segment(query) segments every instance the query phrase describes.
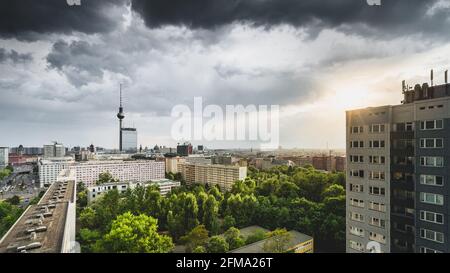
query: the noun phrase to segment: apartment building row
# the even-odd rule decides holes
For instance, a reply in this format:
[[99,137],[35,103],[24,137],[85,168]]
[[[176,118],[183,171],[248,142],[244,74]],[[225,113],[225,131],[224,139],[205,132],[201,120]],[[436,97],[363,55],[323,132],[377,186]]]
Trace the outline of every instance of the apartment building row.
[[231,189],[235,181],[245,179],[247,175],[247,167],[233,166],[228,165],[208,164],[182,163],[178,163],[178,171],[180,172],[183,179],[187,184],[197,183],[206,185],[213,186],[217,185],[223,190],[227,191]]
[[152,180],[161,179],[165,178],[165,161],[137,160],[124,161],[120,160],[98,161],[76,162],[71,158],[56,158],[58,159],[46,160],[39,160],[38,166],[39,170],[40,187],[51,184],[57,181],[57,177],[62,170],[67,169],[74,170],[76,177],[76,182],[83,182],[86,187],[95,186],[100,174],[107,172],[111,174],[114,179],[125,182],[133,181],[134,182],[146,182]]
[[367,252],[371,241],[379,244],[381,252],[420,252],[425,253],[450,252],[449,206],[450,144],[450,84],[431,86],[425,85],[416,85],[414,89],[404,89],[405,100],[399,105],[374,107],[346,112],[347,171],[346,230],[346,244],[347,252]]

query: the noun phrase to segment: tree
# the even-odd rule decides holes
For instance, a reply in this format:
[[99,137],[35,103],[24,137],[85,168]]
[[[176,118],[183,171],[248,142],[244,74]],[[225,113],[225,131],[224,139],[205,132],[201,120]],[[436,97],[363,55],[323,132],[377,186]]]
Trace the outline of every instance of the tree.
[[117,182],[117,179],[114,179],[110,173],[108,172],[104,172],[99,175],[99,178],[96,183],[98,185],[105,184],[103,183]]
[[166,253],[171,251],[173,247],[172,239],[168,236],[158,234],[157,229],[157,220],[152,217],[142,214],[136,216],[128,212],[117,217],[113,222],[110,231],[104,237],[102,244],[105,252],[122,253]]
[[101,239],[101,235],[99,231],[85,228],[81,228],[79,232],[77,240],[79,241],[81,248],[81,252],[84,253],[89,253],[98,251],[97,246],[96,248],[97,242]]
[[268,253],[283,253],[287,251],[291,240],[292,236],[286,229],[276,229],[276,230],[269,233],[269,239],[265,241],[263,248],[264,251]]
[[0,201],[0,238],[5,234],[16,221],[19,218],[23,211],[19,206],[13,205],[8,202],[4,202]]
[[79,221],[81,225],[81,227],[85,228],[92,229],[98,228],[97,223],[97,217],[96,212],[93,208],[89,207],[83,209],[79,215]]
[[198,246],[191,252],[194,253],[205,253],[207,252],[205,247],[203,246]]
[[20,197],[16,195],[15,195],[12,197],[7,199],[6,202],[10,203],[12,205],[19,205],[20,203]]
[[245,243],[244,239],[243,238],[240,234],[240,230],[236,228],[232,227],[231,228],[227,230],[224,234],[225,239],[229,246],[229,249],[232,250],[240,247],[244,245]]
[[208,253],[224,253],[228,252],[229,249],[229,245],[228,244],[224,238],[220,236],[212,236],[207,245],[206,249]]
[[226,216],[225,217],[223,221],[222,228],[223,232],[224,231],[228,230],[229,228],[234,227],[236,226],[236,222],[233,216],[229,215],[228,215]]
[[181,236],[181,241],[185,243],[186,245],[186,252],[192,252],[196,247],[201,246],[205,247],[207,243],[209,238],[208,236],[208,232],[205,227],[204,225],[199,225],[193,229],[186,235],[182,237]]
[[203,206],[203,221],[202,221],[205,226],[207,230],[209,230],[211,234],[216,234],[219,232],[218,213],[219,208],[219,204],[214,197],[214,196],[210,195],[204,203]]

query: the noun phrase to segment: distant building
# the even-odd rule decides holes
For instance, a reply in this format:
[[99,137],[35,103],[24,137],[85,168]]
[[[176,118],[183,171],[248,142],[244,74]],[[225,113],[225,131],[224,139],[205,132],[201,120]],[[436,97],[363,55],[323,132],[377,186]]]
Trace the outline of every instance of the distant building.
[[17,165],[29,163],[33,163],[37,162],[38,158],[37,156],[28,155],[22,154],[16,154],[10,153],[9,156],[9,164],[13,165]]
[[173,173],[175,174],[179,172],[178,169],[178,165],[179,163],[183,163],[185,162],[185,158],[176,156],[177,157],[166,157],[165,159],[166,173]]
[[193,148],[191,144],[189,143],[185,143],[181,145],[177,145],[177,154],[180,156],[187,156],[193,153]]
[[235,181],[240,180],[244,180],[247,175],[247,167],[231,166],[220,165],[202,164],[180,163],[178,165],[178,169],[181,174],[184,181],[188,184],[193,184],[195,183],[212,186],[218,185],[221,189],[227,191],[231,189]]
[[41,147],[24,147],[21,145],[18,147],[14,147],[10,149],[10,153],[20,155],[42,155],[43,153],[43,148]]
[[7,147],[0,147],[0,169],[5,167],[8,166],[9,162],[9,148]]
[[[307,235],[294,230],[288,232],[290,235],[290,240],[287,244],[285,252],[288,253],[314,253],[314,241],[313,237]],[[268,238],[239,248],[228,252],[229,253],[269,253],[264,250],[264,246],[268,240],[272,238]],[[257,230],[261,230],[265,232],[269,232],[269,231],[260,227],[256,226],[252,226],[242,229],[241,230],[241,234],[247,237]]]
[[199,164],[212,164],[212,158],[208,156],[200,155],[191,155],[187,157],[184,157],[186,163]]
[[231,156],[212,156],[211,158],[212,164],[230,165],[231,165],[233,161]]
[[308,165],[313,165],[313,161],[312,157],[308,156],[281,156],[277,158],[280,159],[288,160],[292,161],[295,165],[295,166],[304,167]]
[[137,132],[136,128],[123,128],[121,129],[122,133],[122,150],[126,152],[135,153],[137,152]]
[[64,157],[66,154],[66,150],[63,144],[55,142],[54,144],[48,145],[44,145],[43,150],[43,156],[44,158],[48,158],[57,157],[57,158]]
[[346,158],[345,157],[335,156],[314,156],[312,159],[312,164],[315,169],[327,171],[331,172],[336,171],[345,171]]
[[95,201],[99,197],[103,194],[111,190],[117,189],[121,193],[125,192],[128,189],[133,189],[138,186],[143,186],[148,187],[146,186],[156,185],[159,187],[161,196],[166,196],[172,189],[180,186],[181,184],[180,182],[167,179],[159,179],[155,180],[152,180],[148,182],[143,183],[135,182],[118,182],[106,183],[101,185],[93,186],[87,188],[87,198],[89,204]]

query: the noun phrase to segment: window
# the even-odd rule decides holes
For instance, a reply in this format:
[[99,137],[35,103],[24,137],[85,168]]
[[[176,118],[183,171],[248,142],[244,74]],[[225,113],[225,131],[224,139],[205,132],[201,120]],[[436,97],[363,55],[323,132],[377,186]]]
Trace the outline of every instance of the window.
[[369,156],[369,163],[374,164],[385,164],[385,156]]
[[380,171],[372,171],[370,172],[369,173],[369,179],[374,180],[380,180],[384,181],[385,179],[385,173]]
[[375,202],[370,202],[369,209],[372,210],[382,212],[386,212],[386,208],[385,204],[383,204]]
[[384,235],[373,232],[369,232],[369,238],[370,240],[385,244],[386,242],[386,236],[384,236]]
[[420,147],[423,148],[443,148],[443,139],[441,138],[423,138],[421,139],[420,140]]
[[385,146],[385,141],[383,140],[371,140],[373,141],[369,141],[369,148],[384,148]]
[[363,163],[364,161],[364,157],[362,156],[354,156],[350,155],[350,162],[355,163]]
[[364,220],[364,216],[362,214],[354,212],[350,212],[350,216],[351,220],[357,221],[359,222],[363,222]]
[[350,187],[350,191],[353,192],[363,192],[363,185],[357,184],[351,184],[349,185]]
[[385,220],[374,217],[371,217],[369,224],[373,226],[379,227],[381,228],[385,228]]
[[369,127],[369,131],[372,133],[381,133],[385,131],[385,125],[383,124],[374,124],[370,126]]
[[435,194],[431,193],[427,193],[421,192],[420,195],[420,199],[422,203],[425,203],[437,205],[442,205],[444,204],[444,200],[443,195]]
[[442,176],[430,175],[420,175],[420,183],[424,185],[439,186],[443,186],[444,183],[443,178]]
[[352,206],[364,208],[364,201],[359,199],[351,198],[350,199],[350,205]]
[[351,177],[355,177],[364,178],[364,170],[350,170],[350,175]]
[[354,226],[350,226],[349,229],[350,229],[350,233],[353,235],[360,237],[364,237],[364,230],[361,228],[356,227]]
[[361,243],[351,240],[349,242],[349,247],[355,250],[359,251],[363,251],[364,249],[363,245]]
[[429,156],[427,157],[422,157],[420,158],[420,162],[421,166],[430,167],[443,167],[443,157],[433,157]]
[[444,237],[443,233],[430,230],[426,229],[422,229],[421,228],[420,233],[421,238],[428,240],[433,241],[440,243],[444,243]]
[[379,187],[375,187],[371,186],[370,188],[369,186],[369,193],[373,195],[375,195],[384,196],[385,194],[385,188]]
[[351,127],[350,133],[351,132],[353,134],[363,133],[363,126],[355,126]]
[[420,250],[421,253],[443,253],[440,251],[429,248],[425,247],[421,247]]
[[420,129],[423,130],[432,130],[443,129],[443,120],[431,120],[427,121],[421,121],[420,124]]
[[420,219],[423,221],[435,223],[439,224],[443,224],[444,218],[443,214],[436,213],[422,210],[421,212],[420,210]]

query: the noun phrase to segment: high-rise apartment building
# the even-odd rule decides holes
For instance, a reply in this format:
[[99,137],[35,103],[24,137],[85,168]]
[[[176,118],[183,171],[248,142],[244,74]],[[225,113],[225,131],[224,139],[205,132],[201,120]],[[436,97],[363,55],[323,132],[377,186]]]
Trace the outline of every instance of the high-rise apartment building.
[[191,184],[196,183],[212,186],[218,185],[221,189],[227,191],[231,189],[235,181],[245,179],[247,175],[247,167],[232,166],[204,164],[178,163],[178,170],[187,184]]
[[66,150],[63,144],[55,142],[54,144],[48,145],[44,145],[43,150],[43,156],[44,158],[59,157],[64,157],[66,154]]
[[0,169],[6,167],[8,165],[9,157],[9,148],[7,147],[0,147]]
[[431,86],[426,85],[416,85],[413,89],[403,86],[404,99],[401,105],[374,107],[346,112],[347,157],[346,246],[348,252],[367,252],[373,241],[379,243],[382,252],[450,252],[449,206],[450,152],[450,84]]

